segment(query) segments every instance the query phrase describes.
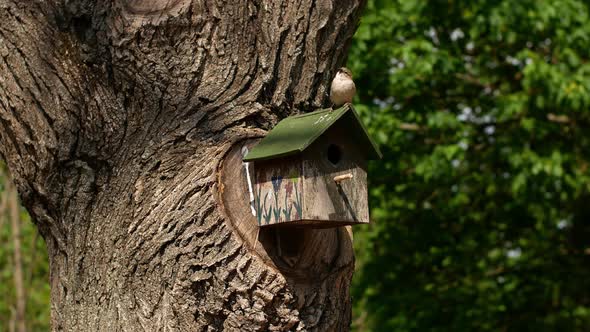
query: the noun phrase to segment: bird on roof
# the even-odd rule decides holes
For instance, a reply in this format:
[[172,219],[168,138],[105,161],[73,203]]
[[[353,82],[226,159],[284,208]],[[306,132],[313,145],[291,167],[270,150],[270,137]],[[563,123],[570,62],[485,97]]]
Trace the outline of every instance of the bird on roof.
[[330,99],[333,105],[331,109],[337,108],[347,103],[352,103],[353,98],[356,92],[356,88],[353,81],[353,77],[352,72],[347,68],[343,67],[339,68],[331,84],[330,95]]

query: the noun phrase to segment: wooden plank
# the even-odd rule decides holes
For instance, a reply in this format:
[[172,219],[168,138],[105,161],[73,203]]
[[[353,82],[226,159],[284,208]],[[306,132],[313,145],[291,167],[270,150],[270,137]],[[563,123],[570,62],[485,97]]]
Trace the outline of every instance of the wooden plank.
[[[366,162],[355,143],[350,141],[342,128],[334,127],[329,130],[310,147],[303,155],[304,193],[305,191],[303,218],[307,220],[315,220],[314,225],[322,225],[322,221],[327,222],[331,221],[337,224],[356,224],[369,222],[367,187]],[[340,177],[342,181],[335,181],[334,177]],[[338,149],[340,153],[333,152]]]

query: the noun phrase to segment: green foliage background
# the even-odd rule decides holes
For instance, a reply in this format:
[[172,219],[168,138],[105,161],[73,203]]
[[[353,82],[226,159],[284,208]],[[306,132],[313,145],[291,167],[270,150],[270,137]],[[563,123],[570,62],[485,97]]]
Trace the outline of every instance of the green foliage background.
[[[20,215],[21,223],[21,245],[23,264],[24,282],[27,302],[26,311],[26,326],[29,331],[49,331],[49,314],[50,310],[49,299],[50,292],[48,280],[48,259],[44,241],[39,235],[25,210],[21,209]],[[16,303],[14,281],[14,268],[12,230],[8,213],[0,212],[0,331],[10,331],[10,321],[14,314]],[[0,203],[6,194],[6,186],[9,179],[0,160]]]
[[574,0],[461,1],[371,0],[357,33],[349,60],[360,93],[355,103],[384,151],[385,159],[370,166],[372,218],[375,224],[356,232],[357,270],[354,281],[354,327],[359,331],[587,331],[590,326],[590,178],[588,169],[590,153],[590,38],[589,1]]
[[[360,92],[355,104],[384,152],[384,159],[370,166],[370,196],[373,225],[356,229],[357,270],[352,291],[354,306],[353,329],[365,331],[586,331],[590,325],[590,112],[590,3],[580,0],[456,1],[370,0],[348,59]],[[38,253],[28,291],[28,312],[33,330],[48,330],[48,309],[47,260],[42,239],[36,238],[32,223],[24,221],[25,271],[29,270],[33,245]],[[0,230],[0,285],[8,296],[0,296],[0,322],[8,322],[12,300],[11,249],[8,222]]]

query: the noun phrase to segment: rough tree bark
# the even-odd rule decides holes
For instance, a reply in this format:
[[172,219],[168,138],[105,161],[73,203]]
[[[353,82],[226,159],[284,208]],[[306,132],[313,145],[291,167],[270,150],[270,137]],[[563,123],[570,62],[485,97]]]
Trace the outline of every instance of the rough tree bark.
[[[284,265],[277,241],[254,246],[236,231],[220,198],[221,192],[218,180],[223,159],[234,146],[247,138],[258,137],[285,116],[325,105],[327,86],[337,67],[342,65],[365,0],[235,0],[46,0],[42,1],[0,0],[0,154],[12,173],[22,199],[46,241],[50,258],[52,328],[56,331],[104,331],[347,330],[350,322],[349,285],[354,264],[349,233],[342,229],[275,235],[315,246],[313,251],[292,243]],[[324,269],[302,270],[311,264]],[[323,255],[310,255],[310,251],[327,253]]]

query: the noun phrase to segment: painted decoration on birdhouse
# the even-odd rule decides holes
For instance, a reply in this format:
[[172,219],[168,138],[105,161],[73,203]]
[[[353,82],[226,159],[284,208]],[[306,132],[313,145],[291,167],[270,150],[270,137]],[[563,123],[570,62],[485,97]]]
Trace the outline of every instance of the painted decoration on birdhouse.
[[366,174],[367,160],[381,158],[380,153],[368,134],[351,105],[348,104],[336,110],[322,110],[287,118],[282,121],[244,157],[243,161],[253,165],[253,203],[253,211],[260,227],[286,225],[298,226],[329,227],[367,223],[369,222]]
[[302,219],[301,218],[303,214],[302,207],[302,195],[303,187],[301,177],[300,163],[294,162],[291,157],[277,163],[272,167],[261,167],[255,168],[256,189],[254,202],[258,224],[261,226]]

